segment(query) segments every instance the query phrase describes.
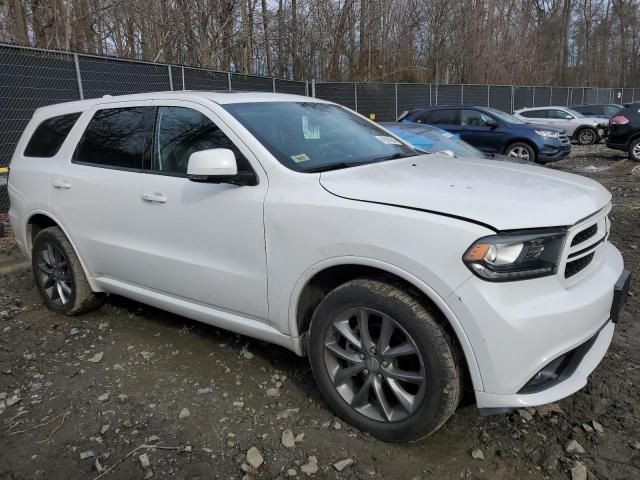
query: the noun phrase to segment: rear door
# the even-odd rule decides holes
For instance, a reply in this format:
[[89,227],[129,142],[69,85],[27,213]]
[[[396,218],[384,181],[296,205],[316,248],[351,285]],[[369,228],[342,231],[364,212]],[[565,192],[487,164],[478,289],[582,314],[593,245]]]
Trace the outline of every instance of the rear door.
[[[193,302],[266,321],[268,317],[267,300],[267,279],[263,216],[263,206],[268,184],[266,175],[255,157],[236,135],[206,106],[187,101],[154,101],[152,150],[139,181],[135,197],[139,242],[145,246],[137,271],[137,282],[148,288]],[[194,152],[214,148],[229,148],[235,153],[239,171],[252,171],[258,175],[260,184],[253,186],[237,186],[229,184],[197,183],[187,179],[187,168],[189,157]]]
[[149,147],[148,142],[147,102],[122,102],[98,107],[84,113],[71,134],[75,137],[70,144],[65,160],[59,164],[51,176],[50,195],[52,212],[69,234],[92,276],[105,276],[123,280],[130,279],[136,273],[139,260],[139,252],[145,248],[136,234],[139,219],[136,213],[138,191],[144,156]]

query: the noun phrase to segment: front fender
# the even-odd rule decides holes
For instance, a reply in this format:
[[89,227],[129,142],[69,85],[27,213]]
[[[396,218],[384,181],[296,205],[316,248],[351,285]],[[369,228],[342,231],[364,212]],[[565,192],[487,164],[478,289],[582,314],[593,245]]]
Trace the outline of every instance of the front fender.
[[462,325],[457,317],[441,295],[419,278],[396,265],[372,258],[359,256],[341,256],[325,259],[315,264],[304,272],[297,281],[291,294],[288,312],[288,324],[290,335],[295,338],[299,338],[297,319],[298,304],[303,289],[316,274],[331,267],[343,265],[357,265],[366,266],[382,270],[395,275],[411,284],[422,292],[439,308],[453,329],[458,339],[467,363],[474,390],[483,391],[483,385],[476,357],[468,337]]

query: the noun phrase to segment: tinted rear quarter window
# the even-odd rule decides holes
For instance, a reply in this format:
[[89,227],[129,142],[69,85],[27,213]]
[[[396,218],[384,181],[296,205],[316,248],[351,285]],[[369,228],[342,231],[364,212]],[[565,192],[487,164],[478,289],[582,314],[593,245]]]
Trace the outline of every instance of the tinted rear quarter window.
[[141,169],[144,155],[147,145],[145,106],[121,108],[98,110],[89,123],[76,149],[74,161],[82,163],[119,168],[130,168]]
[[547,116],[547,111],[545,110],[533,110],[529,111],[521,112],[520,115],[527,118],[546,118]]
[[64,142],[68,134],[82,113],[73,113],[54,117],[48,119],[39,124],[35,130],[24,151],[24,155],[28,157],[40,157],[49,158],[55,156]]

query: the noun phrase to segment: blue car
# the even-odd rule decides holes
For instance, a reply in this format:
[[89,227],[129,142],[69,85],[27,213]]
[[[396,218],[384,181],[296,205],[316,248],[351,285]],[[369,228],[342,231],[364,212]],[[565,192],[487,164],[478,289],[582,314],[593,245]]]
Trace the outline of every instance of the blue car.
[[528,123],[504,112],[490,107],[462,106],[441,106],[415,109],[404,112],[398,120],[403,122],[427,124],[441,128],[451,133],[459,135],[461,139],[486,153],[506,155],[540,163],[546,163],[560,160],[568,156],[571,150],[570,142],[565,130]]
[[381,125],[417,149],[429,153],[443,153],[455,157],[461,157],[507,161],[518,163],[531,163],[530,161],[508,156],[497,154],[487,154],[466,143],[455,135],[439,128],[423,124],[417,124],[405,122],[382,122]]

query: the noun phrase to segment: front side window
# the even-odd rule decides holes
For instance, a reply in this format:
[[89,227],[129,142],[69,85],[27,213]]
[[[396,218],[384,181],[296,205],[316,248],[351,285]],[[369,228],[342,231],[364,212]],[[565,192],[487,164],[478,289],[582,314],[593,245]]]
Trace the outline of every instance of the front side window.
[[156,114],[156,122],[153,142],[154,150],[152,165],[152,170],[159,172],[170,174],[186,175],[189,158],[192,153],[204,150],[218,148],[226,148],[234,151],[239,171],[246,171],[250,168],[245,158],[231,141],[208,117],[193,109],[182,107],[158,107]]
[[493,120],[492,117],[482,112],[475,110],[465,110],[467,109],[461,111],[461,124],[466,126],[481,127],[486,127],[488,122]]
[[142,168],[142,162],[146,147],[146,134],[145,107],[129,107],[98,110],[89,123],[77,147],[74,161],[84,163],[109,167],[138,169]]
[[450,109],[433,110],[425,123],[433,125],[457,125],[458,123],[457,119],[456,110]]
[[616,115],[622,108],[621,106],[613,105],[608,105],[604,106],[605,115],[612,116]]
[[24,151],[24,155],[28,157],[42,157],[47,158],[55,156],[64,142],[72,128],[82,113],[72,113],[68,114],[49,118],[38,125]]
[[301,172],[313,172],[341,168],[417,155],[416,151],[390,135],[379,127],[341,107],[336,105],[312,102],[258,102],[228,104],[223,106],[258,139],[280,163],[293,170]]

